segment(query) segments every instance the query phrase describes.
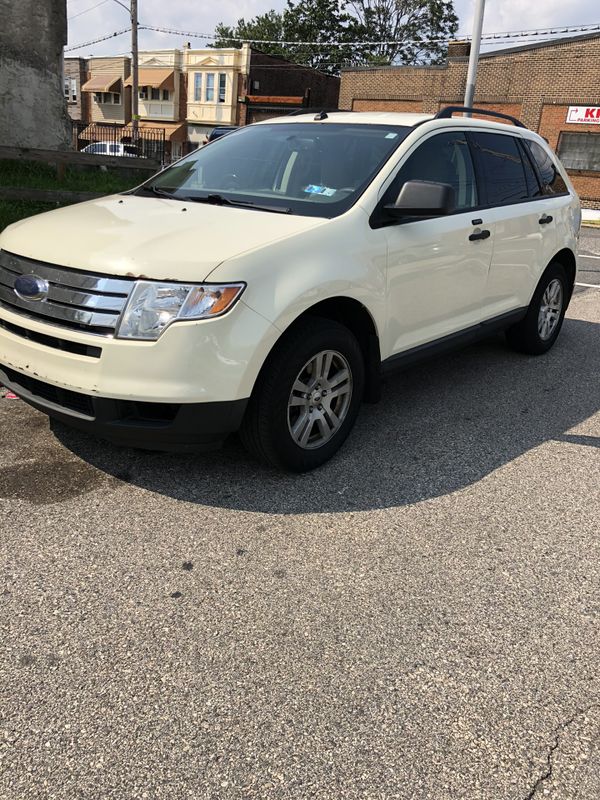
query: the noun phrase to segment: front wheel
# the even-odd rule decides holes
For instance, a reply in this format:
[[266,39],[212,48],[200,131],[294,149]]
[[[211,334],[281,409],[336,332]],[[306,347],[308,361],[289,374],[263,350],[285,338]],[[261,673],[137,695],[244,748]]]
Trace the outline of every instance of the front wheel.
[[511,347],[520,352],[535,355],[543,354],[553,346],[560,332],[566,311],[571,290],[564,267],[560,264],[553,262],[547,268],[536,289],[524,319],[506,331],[506,338]]
[[264,463],[296,472],[306,471],[321,465],[333,456],[344,442],[355,422],[364,392],[365,369],[361,349],[354,335],[342,325],[334,321],[318,318],[307,318],[286,334],[266,363],[250,400],[240,434],[245,447]]

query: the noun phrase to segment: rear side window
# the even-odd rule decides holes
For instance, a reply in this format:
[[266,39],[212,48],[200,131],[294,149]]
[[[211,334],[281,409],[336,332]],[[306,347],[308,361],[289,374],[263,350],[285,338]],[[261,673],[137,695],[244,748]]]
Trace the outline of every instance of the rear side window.
[[568,189],[562,177],[558,171],[551,157],[541,145],[534,141],[527,141],[526,143],[538,167],[542,180],[544,194],[559,194],[568,193]]
[[488,206],[503,205],[520,202],[530,197],[523,163],[517,141],[512,136],[492,133],[480,133],[472,132],[470,137],[475,153],[477,167],[482,189],[485,194]]
[[521,147],[520,147],[525,174],[528,188],[529,196],[533,198],[541,197],[545,194],[542,189],[532,162],[532,158],[530,155],[523,142],[521,140]]
[[428,139],[408,158],[385,195],[384,203],[394,203],[404,183],[413,180],[438,182],[448,184],[453,187],[455,194],[456,211],[464,211],[476,207],[478,203],[475,176],[469,148],[464,133],[458,132],[436,134]]

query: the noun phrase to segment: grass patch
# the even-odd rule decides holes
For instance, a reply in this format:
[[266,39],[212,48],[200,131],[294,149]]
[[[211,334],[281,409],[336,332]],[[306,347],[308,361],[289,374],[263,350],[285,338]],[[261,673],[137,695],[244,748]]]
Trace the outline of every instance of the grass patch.
[[122,171],[103,170],[98,167],[67,168],[63,180],[58,180],[55,167],[48,164],[18,160],[0,160],[0,186],[17,188],[56,189],[96,192],[110,194],[119,192],[132,188],[140,183],[148,177],[145,172],[133,178]]

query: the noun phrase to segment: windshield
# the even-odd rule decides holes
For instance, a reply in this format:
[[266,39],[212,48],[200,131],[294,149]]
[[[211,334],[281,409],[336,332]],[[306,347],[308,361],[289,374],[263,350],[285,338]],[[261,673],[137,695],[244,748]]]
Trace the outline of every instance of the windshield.
[[136,193],[153,193],[174,198],[253,207],[311,216],[328,217],[337,216],[350,208],[410,130],[408,126],[325,123],[285,123],[252,125],[233,132],[194,152],[146,183]]

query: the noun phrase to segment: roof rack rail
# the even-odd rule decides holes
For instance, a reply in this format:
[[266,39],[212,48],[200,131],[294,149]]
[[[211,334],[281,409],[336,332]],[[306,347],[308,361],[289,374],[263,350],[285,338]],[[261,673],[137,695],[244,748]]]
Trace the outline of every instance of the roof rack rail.
[[335,113],[351,113],[350,111],[338,108],[320,107],[304,107],[296,109],[285,115],[288,116],[295,116],[307,114],[311,114],[311,113],[316,115],[324,113],[328,114]]
[[475,113],[488,116],[509,120],[517,127],[526,128],[527,126],[518,119],[510,115],[495,111],[473,107],[455,106],[447,106],[439,111],[434,117],[434,119],[438,119],[451,118],[454,113],[463,112]]

